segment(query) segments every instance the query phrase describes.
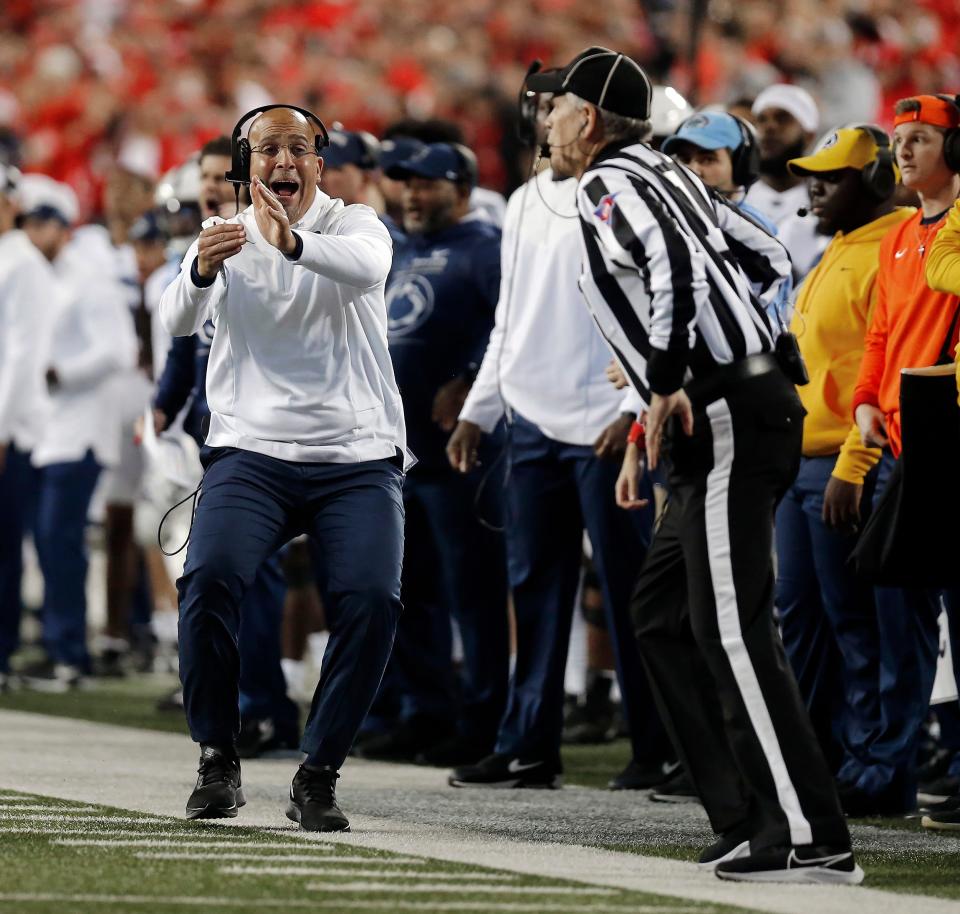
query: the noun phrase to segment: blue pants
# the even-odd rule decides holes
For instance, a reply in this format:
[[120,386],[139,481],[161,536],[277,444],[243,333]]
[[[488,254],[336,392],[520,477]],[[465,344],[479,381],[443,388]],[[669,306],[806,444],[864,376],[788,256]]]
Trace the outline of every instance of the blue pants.
[[9,672],[9,658],[18,648],[21,611],[22,550],[32,492],[36,483],[36,472],[30,465],[29,454],[21,451],[11,442],[7,447],[5,463],[0,476],[0,582],[0,673]]
[[402,472],[393,459],[350,464],[293,463],[234,448],[203,449],[205,472],[183,576],[177,582],[180,599],[180,671],[188,726],[195,742],[229,746],[239,733],[238,682],[241,667],[238,643],[241,603],[263,562],[288,540],[305,531],[313,535],[319,546],[330,609],[330,638],[301,746],[311,764],[340,767],[378,688],[391,649],[400,612],[400,579],[403,545]]
[[[857,786],[870,793],[885,791],[901,792],[907,809],[914,805],[917,787],[915,769],[921,726],[927,715],[935,674],[939,643],[938,617],[942,597],[952,630],[960,630],[960,590],[943,591],[906,588],[877,587],[875,591],[880,635],[880,664],[879,687],[883,726],[869,747],[870,764],[857,781]],[[894,459],[889,451],[885,451],[880,463],[874,505],[883,491],[894,466]]]
[[86,598],[85,591],[88,563],[85,539],[88,509],[101,468],[89,450],[82,460],[45,466],[40,469],[35,541],[41,570],[44,578],[44,597],[42,613],[43,641],[48,654],[55,662],[72,665],[87,671],[90,665],[86,642]]
[[[402,593],[404,608],[391,663],[392,683],[401,698],[401,719],[423,716],[458,726],[463,738],[492,747],[506,703],[509,672],[509,642],[505,556],[502,537],[480,525],[474,505],[482,469],[463,477],[451,469],[416,468],[405,478],[406,542]],[[464,652],[462,676],[458,687],[451,663],[451,616],[458,622]],[[499,502],[503,476],[489,479],[483,491]],[[481,507],[489,522],[500,523],[502,511],[499,504]]]
[[632,590],[650,542],[654,516],[652,488],[646,480],[650,507],[638,512],[626,512],[615,505],[614,488],[619,469],[617,462],[597,459],[591,447],[566,444],[546,437],[535,425],[517,415],[508,434],[508,458],[506,493],[508,575],[513,594],[517,629],[516,667],[509,694],[507,710],[500,727],[496,751],[533,759],[558,760],[561,742],[565,668],[573,609],[580,575],[583,531],[586,526],[594,551],[594,563],[599,579],[634,756],[639,761],[658,761],[673,755],[667,736],[660,721],[638,651],[628,607]]
[[274,554],[262,564],[241,604],[238,643],[240,657],[239,708],[241,721],[271,719],[278,731],[289,734],[299,730],[299,714],[296,704],[287,696],[286,683],[280,662],[282,654],[281,635],[286,585],[278,556]]
[[[831,767],[845,783],[855,783],[863,771],[871,743],[881,728],[879,685],[879,632],[872,588],[858,581],[848,559],[857,538],[828,528],[822,519],[823,494],[836,462],[835,456],[803,458],[795,481],[779,505],[776,516],[776,543],[778,563],[777,596],[783,643],[821,745]],[[863,498],[869,500],[872,483]]]

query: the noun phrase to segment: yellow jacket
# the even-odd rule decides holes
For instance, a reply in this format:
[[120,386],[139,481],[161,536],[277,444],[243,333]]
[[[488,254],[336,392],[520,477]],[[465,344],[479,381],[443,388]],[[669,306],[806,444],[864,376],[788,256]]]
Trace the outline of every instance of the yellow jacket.
[[[946,222],[938,234],[927,255],[925,273],[926,282],[932,289],[960,296],[960,200],[957,200],[947,217]],[[957,366],[957,386],[960,393],[960,342],[956,347]]]
[[875,301],[880,242],[889,229],[915,214],[913,208],[900,208],[847,234],[837,233],[800,288],[790,329],[796,334],[811,382],[797,389],[807,413],[804,424],[803,451],[804,456],[838,455],[832,475],[848,482],[861,484],[869,469],[879,461],[880,449],[863,447],[857,426],[853,421],[853,398],[864,347],[864,338]]

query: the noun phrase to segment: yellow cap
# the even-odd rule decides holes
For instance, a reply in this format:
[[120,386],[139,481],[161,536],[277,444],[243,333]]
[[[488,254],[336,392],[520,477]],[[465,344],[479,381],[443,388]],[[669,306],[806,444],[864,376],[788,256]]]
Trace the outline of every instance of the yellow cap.
[[835,171],[846,168],[862,170],[869,164],[876,160],[879,148],[875,138],[866,130],[855,128],[841,128],[831,133],[822,141],[811,155],[790,160],[787,165],[790,172],[796,175]]

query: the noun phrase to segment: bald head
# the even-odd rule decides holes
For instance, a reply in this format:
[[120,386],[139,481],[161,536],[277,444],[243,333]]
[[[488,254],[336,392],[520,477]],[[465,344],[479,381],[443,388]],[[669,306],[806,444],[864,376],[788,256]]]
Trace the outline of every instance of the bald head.
[[298,222],[313,203],[322,170],[322,160],[316,153],[316,137],[319,130],[313,122],[298,112],[288,108],[276,108],[260,114],[254,119],[248,135],[251,148],[251,177],[257,176],[270,188],[280,201],[291,223]]

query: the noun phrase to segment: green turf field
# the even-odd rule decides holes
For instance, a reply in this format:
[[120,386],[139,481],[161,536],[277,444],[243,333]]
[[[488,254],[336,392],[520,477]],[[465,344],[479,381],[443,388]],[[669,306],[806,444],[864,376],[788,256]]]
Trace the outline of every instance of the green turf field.
[[667,914],[733,914],[747,909],[677,899],[385,853],[325,842],[301,833],[182,821],[0,790],[0,911],[12,914],[81,914],[100,912],[184,914],[201,910],[206,914],[231,914],[236,911],[302,910],[339,912],[396,911],[448,912],[566,912],[581,914],[663,912]]

